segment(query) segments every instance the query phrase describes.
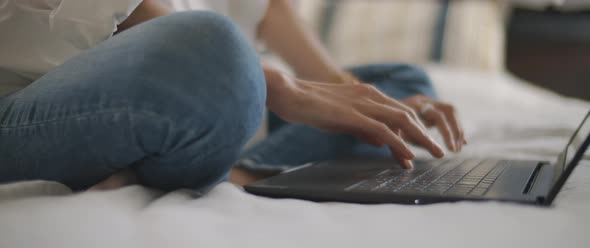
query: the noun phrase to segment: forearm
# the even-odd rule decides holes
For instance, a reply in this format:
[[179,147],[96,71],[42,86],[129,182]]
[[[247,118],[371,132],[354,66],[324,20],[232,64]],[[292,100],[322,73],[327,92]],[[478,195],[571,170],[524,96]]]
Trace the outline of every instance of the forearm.
[[141,4],[135,9],[127,19],[118,26],[118,32],[124,31],[124,30],[136,25],[154,18],[172,13],[172,10],[168,9],[157,0],[143,0]]
[[324,47],[320,43],[316,37],[304,26],[303,22],[297,15],[292,5],[289,0],[270,0],[270,5],[266,14],[259,27],[259,36],[269,49],[275,52],[293,67],[298,77],[310,80],[326,82],[330,82],[339,76],[340,70],[336,64],[332,61]]

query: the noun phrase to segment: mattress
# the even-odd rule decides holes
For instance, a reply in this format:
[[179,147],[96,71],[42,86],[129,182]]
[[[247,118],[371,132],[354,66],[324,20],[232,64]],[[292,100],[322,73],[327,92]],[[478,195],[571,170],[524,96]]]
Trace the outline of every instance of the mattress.
[[[207,194],[200,196],[186,190],[164,193],[140,186],[130,186],[115,191],[78,193],[64,196],[33,196],[0,202],[0,247],[265,247],[512,247],[589,247],[590,212],[590,160],[587,159],[576,169],[551,207],[540,207],[498,202],[462,202],[414,206],[390,204],[368,205],[341,203],[320,203],[291,199],[272,199],[250,195],[240,188],[229,183],[222,183]],[[590,103],[566,98],[526,84],[508,75],[490,74],[429,66],[428,71],[435,82],[442,98],[457,105],[470,144],[461,153],[453,156],[475,157],[488,156],[497,157],[554,160],[584,115],[590,108]],[[418,152],[418,156],[428,157],[425,152]]]

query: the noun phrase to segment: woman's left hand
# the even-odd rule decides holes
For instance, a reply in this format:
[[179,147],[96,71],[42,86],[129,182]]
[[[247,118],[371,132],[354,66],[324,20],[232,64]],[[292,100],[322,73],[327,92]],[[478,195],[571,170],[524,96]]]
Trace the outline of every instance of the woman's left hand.
[[454,152],[460,152],[465,144],[467,144],[464,136],[464,132],[458,120],[455,108],[453,105],[444,102],[438,101],[422,95],[417,95],[405,99],[401,102],[414,110],[428,127],[434,126],[438,129],[442,136],[448,149]]

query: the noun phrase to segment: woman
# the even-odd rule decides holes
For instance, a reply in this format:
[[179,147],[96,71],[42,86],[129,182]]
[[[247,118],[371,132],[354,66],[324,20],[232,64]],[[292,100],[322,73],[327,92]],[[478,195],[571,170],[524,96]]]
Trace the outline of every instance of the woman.
[[[434,100],[434,93],[426,76],[416,68],[398,65],[383,65],[354,68],[347,72],[340,70],[311,35],[303,29],[288,0],[254,1],[264,11],[256,27],[258,37],[293,67],[298,78],[289,76],[269,66],[262,65],[240,30],[231,20],[210,12],[194,12],[172,13],[157,0],[68,1],[50,0],[24,1],[0,0],[0,55],[0,86],[17,85],[17,90],[0,98],[0,181],[39,179],[60,181],[77,190],[85,189],[103,180],[96,188],[120,187],[131,173],[144,185],[166,190],[182,188],[205,190],[226,178],[233,165],[237,165],[232,176],[233,181],[243,183],[254,179],[252,171],[274,169],[307,161],[360,154],[383,154],[384,149],[368,149],[357,138],[376,147],[385,146],[405,168],[410,168],[414,155],[406,144],[406,140],[424,147],[435,157],[443,157],[444,151],[426,132],[424,124],[438,126],[450,151],[459,152],[466,142],[451,105]],[[260,124],[265,104],[277,117],[273,116],[269,138],[242,154],[242,148]],[[128,173],[121,178],[120,171]]]

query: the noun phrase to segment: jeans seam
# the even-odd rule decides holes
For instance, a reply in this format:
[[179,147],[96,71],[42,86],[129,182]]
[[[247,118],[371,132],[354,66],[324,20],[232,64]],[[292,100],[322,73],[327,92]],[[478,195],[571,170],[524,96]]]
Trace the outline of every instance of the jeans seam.
[[[212,154],[220,153],[232,146],[224,144],[223,145],[210,146],[210,148],[203,151],[198,152],[195,156],[196,159],[199,160]],[[148,118],[156,116],[161,116],[155,112],[149,111],[140,111],[135,113],[130,114],[129,129],[131,133],[135,134],[134,128],[132,128],[135,123],[135,119],[131,116],[135,116],[144,117]],[[170,123],[170,127],[171,133],[176,133],[178,129],[177,126],[177,122],[169,118],[159,118]],[[146,158],[154,158],[153,154],[144,151]],[[193,166],[195,165],[186,164],[185,165],[175,166],[175,168],[181,168]],[[138,142],[135,139],[134,142],[138,148],[140,147]],[[164,144],[170,143],[166,140]],[[137,134],[132,136],[138,137]],[[167,135],[167,140],[169,137],[169,135]],[[195,139],[199,139],[196,136]],[[159,156],[155,156],[156,159]],[[194,134],[191,136],[195,136]],[[208,145],[212,145],[211,143]],[[215,144],[215,142],[212,143]]]
[[103,111],[92,112],[74,115],[63,118],[49,120],[29,123],[20,125],[0,125],[0,129],[14,129],[30,127],[37,126],[42,126],[50,124],[62,122],[80,118],[87,118],[92,116],[93,115],[98,115],[109,114],[126,111],[130,109],[128,108],[123,108],[119,109],[114,109]]
[[[129,132],[131,137],[128,137],[133,143],[137,147],[141,149],[145,155],[145,158],[149,158],[154,156],[154,154],[144,150],[138,141],[139,135],[136,134],[136,128],[133,127],[136,125],[136,117],[142,117],[147,119],[149,118],[158,117],[162,116],[152,111],[147,111],[138,111],[134,113],[129,113],[129,119],[128,126]],[[176,123],[169,118],[160,117],[161,120],[170,124],[170,128],[173,133],[176,129]],[[167,134],[164,142],[164,146],[168,143],[169,135]],[[159,150],[163,150],[161,146]]]
[[[101,115],[118,113],[127,112],[126,114],[130,116],[139,116],[148,118],[157,116],[160,120],[169,122],[170,123],[172,134],[177,130],[176,122],[168,118],[162,116],[152,111],[141,110],[137,111],[133,111],[129,108],[120,108],[118,109],[110,109],[110,110],[81,114],[67,117],[67,118],[56,119],[47,121],[31,123],[21,125],[9,126],[0,126],[0,130],[11,130],[23,128],[36,127],[40,127],[48,125],[57,123],[61,123],[81,118],[86,120],[93,117],[97,115]],[[216,146],[207,150],[212,151],[202,155],[206,155],[221,151],[226,147],[222,146]],[[128,127],[131,132],[135,133],[134,129],[132,128],[135,122],[135,118],[130,118],[129,125]],[[139,148],[139,144],[135,139],[133,143],[135,143]],[[143,151],[147,154],[150,153]],[[199,156],[200,159],[203,156]]]

